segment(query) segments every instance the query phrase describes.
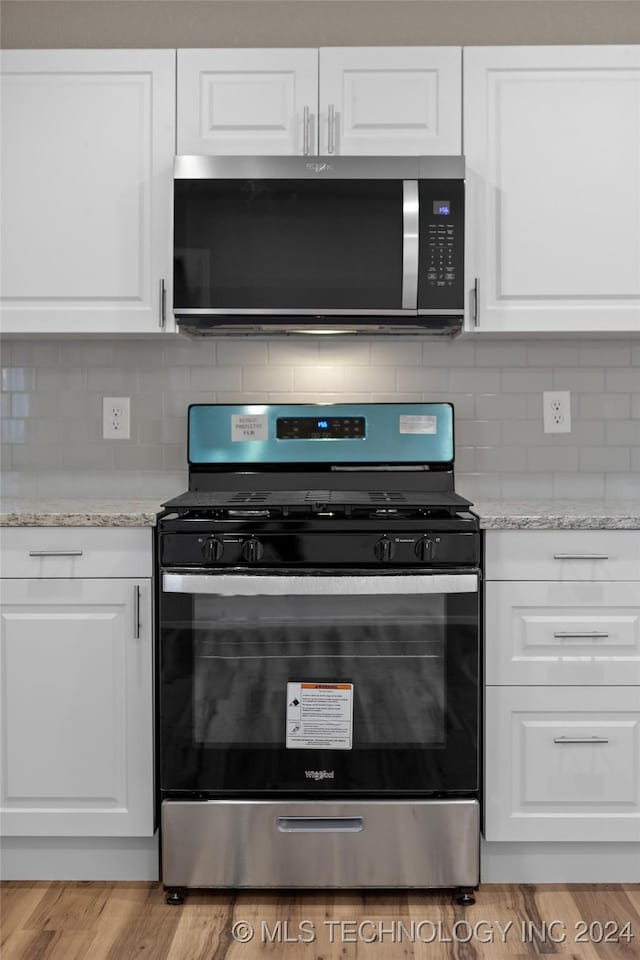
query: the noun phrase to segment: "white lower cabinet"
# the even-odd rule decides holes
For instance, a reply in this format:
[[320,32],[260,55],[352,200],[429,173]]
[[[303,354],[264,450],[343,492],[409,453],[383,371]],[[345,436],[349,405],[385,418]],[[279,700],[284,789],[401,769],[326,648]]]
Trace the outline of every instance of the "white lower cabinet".
[[[640,844],[640,535],[640,531],[488,530],[485,545],[485,841],[493,844],[492,857],[499,857],[500,841],[527,845],[526,841]],[[533,879],[526,871],[521,875],[509,874],[511,882]]]
[[[151,837],[154,832],[153,791],[152,627],[151,550],[150,530],[126,531],[124,541],[129,543],[133,532],[148,545],[148,560],[140,571],[144,576],[126,578],[53,576],[3,579],[0,614],[0,748],[3,758],[0,774],[0,817],[3,837]],[[61,554],[80,532],[60,530],[54,535]],[[95,553],[103,530],[82,531],[88,551]],[[107,530],[105,539],[112,543],[112,531]],[[29,530],[29,547],[35,534]]]
[[487,745],[486,772],[485,838],[491,841],[640,841],[640,697],[638,688],[548,687],[488,687],[486,699],[486,733]]

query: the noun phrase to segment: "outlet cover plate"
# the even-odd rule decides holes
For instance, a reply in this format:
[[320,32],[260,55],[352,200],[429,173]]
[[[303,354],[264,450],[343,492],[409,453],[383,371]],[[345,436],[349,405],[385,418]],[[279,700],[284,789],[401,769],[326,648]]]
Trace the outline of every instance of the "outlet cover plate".
[[130,439],[130,397],[121,398],[103,397],[103,439]]
[[567,433],[571,432],[571,414],[570,391],[545,391],[543,394],[543,411],[544,433]]

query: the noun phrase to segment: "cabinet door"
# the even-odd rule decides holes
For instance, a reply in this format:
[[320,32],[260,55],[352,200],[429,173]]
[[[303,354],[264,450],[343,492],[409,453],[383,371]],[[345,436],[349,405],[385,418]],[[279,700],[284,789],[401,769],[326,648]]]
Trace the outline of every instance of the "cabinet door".
[[169,286],[171,274],[171,198],[175,127],[175,52],[142,50],[40,51],[3,51],[2,62],[2,333],[161,332],[162,312],[161,279]]
[[640,841],[640,687],[543,688],[514,686],[486,688],[485,801],[485,838],[490,841]]
[[464,48],[464,142],[467,165],[468,287],[478,280],[476,314],[469,322],[470,329],[485,331],[551,332],[556,331],[640,331],[640,46],[530,47]]
[[323,154],[364,155],[459,155],[461,151],[461,50],[457,47],[387,47],[345,48],[321,48],[320,55],[319,153]]
[[4,580],[1,613],[0,695],[2,700],[0,746],[4,758],[0,775],[0,815],[5,836],[149,836],[153,834],[152,628],[151,580],[67,580]]
[[318,53],[316,49],[191,49],[178,51],[177,72],[178,109],[177,154],[260,155],[300,155],[316,153]]

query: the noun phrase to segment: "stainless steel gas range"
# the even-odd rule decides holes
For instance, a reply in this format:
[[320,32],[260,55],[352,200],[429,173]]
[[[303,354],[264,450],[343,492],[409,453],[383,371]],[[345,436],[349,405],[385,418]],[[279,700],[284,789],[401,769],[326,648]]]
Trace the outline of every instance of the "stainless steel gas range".
[[159,601],[159,724],[163,878],[170,902],[179,903],[189,887],[388,888],[454,887],[467,903],[479,878],[479,584],[480,538],[477,519],[454,489],[453,408],[448,404],[344,404],[336,405],[193,405],[189,410],[189,491],[167,503],[158,523]]

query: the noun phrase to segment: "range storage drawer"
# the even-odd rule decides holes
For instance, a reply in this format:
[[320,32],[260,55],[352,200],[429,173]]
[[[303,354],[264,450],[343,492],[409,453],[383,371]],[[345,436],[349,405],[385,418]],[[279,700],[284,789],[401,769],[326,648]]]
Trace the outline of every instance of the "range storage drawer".
[[640,530],[523,530],[501,531],[490,530],[486,537],[485,579],[489,580],[616,581],[632,580],[640,581]]
[[3,528],[0,534],[0,576],[7,578],[71,578],[116,577],[121,578],[136,577],[151,578],[152,572],[151,528],[59,527],[31,527],[26,528]]
[[640,701],[637,688],[603,687],[557,687],[548,689],[517,687],[488,687],[486,693],[486,730],[491,749],[487,752],[486,777],[485,837],[489,841],[640,841]]
[[557,685],[640,685],[640,585],[635,583],[518,581],[514,582],[487,582],[486,587],[486,684]]

